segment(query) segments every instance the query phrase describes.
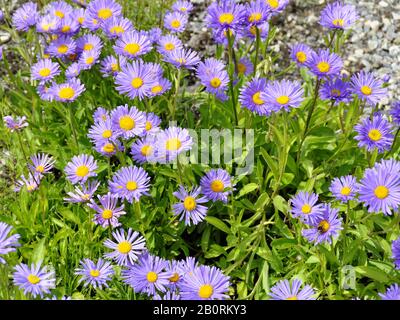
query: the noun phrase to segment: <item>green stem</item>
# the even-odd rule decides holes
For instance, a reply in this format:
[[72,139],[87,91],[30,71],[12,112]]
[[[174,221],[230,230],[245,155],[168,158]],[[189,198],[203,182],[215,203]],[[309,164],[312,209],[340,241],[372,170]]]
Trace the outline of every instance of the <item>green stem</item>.
[[[29,161],[26,154],[25,149],[24,147],[20,136],[18,132],[17,134],[18,140],[21,148],[21,152],[22,151],[25,162],[27,165],[29,162]],[[39,185],[38,181],[37,181],[34,172],[33,174],[32,172],[32,176],[34,180],[37,185],[38,187]]]
[[390,149],[386,155],[385,156],[385,157],[390,155],[394,150],[394,147],[396,143],[396,141],[399,135],[400,130],[400,126],[397,130],[395,135]]
[[253,76],[257,75],[256,74],[258,61],[259,48],[260,42],[260,32],[258,27],[256,25],[256,45],[255,56],[254,65]]
[[229,28],[227,32],[228,43],[228,47],[229,65],[230,77],[230,81],[229,83],[233,110],[235,121],[236,126],[238,126],[238,117],[236,108],[236,104],[234,91],[233,82],[233,73],[232,66],[235,65],[233,59],[233,41]]
[[175,120],[176,105],[177,103],[180,86],[181,76],[181,72],[182,74],[181,68],[179,68],[178,71],[176,79],[175,88],[175,93],[173,105],[172,112],[172,120]]
[[73,134],[74,138],[74,140],[79,154],[80,150],[77,135],[75,125],[74,119],[72,113],[71,107],[67,107],[68,109],[69,116],[69,120]]

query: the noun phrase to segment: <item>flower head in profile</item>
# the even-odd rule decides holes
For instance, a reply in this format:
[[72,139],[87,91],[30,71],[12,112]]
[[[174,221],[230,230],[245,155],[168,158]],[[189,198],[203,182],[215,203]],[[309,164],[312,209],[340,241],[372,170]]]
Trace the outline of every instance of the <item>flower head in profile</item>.
[[208,199],[200,195],[201,191],[201,187],[196,187],[192,190],[188,192],[183,186],[179,186],[179,190],[172,194],[180,201],[177,203],[173,204],[174,215],[180,215],[180,221],[184,220],[185,225],[195,225],[204,220],[207,213],[208,208],[202,204],[208,202]]
[[342,220],[338,214],[338,209],[331,208],[330,204],[322,204],[322,215],[317,218],[310,223],[311,228],[303,229],[302,234],[308,241],[316,244],[323,243],[331,243],[333,238],[337,238],[341,229],[342,231]]
[[400,287],[398,284],[394,284],[390,286],[385,293],[379,293],[379,297],[380,296],[382,300],[400,300]]
[[200,59],[198,53],[190,49],[177,48],[177,49],[171,51],[164,54],[164,60],[169,63],[170,63],[176,67],[179,68],[195,69],[196,66],[200,63]]
[[108,239],[104,241],[103,245],[113,251],[105,254],[104,257],[114,260],[117,264],[122,266],[133,265],[137,260],[140,255],[146,250],[146,246],[145,239],[137,232],[129,228],[126,235],[123,229],[116,230],[112,234],[115,241]]
[[41,263],[34,265],[32,263],[30,267],[23,263],[21,263],[14,267],[13,281],[14,285],[18,286],[22,291],[23,289],[25,295],[29,293],[34,297],[38,296],[43,297],[44,294],[49,294],[51,289],[54,289],[56,280],[54,271],[48,271],[48,267],[44,266],[42,268]]
[[93,118],[94,122],[104,122],[110,119],[111,119],[110,116],[109,111],[102,107],[98,107],[95,111],[93,115]]
[[54,166],[55,161],[52,157],[47,154],[42,153],[38,153],[30,157],[31,163],[29,163],[29,168],[31,172],[40,176],[50,172],[50,171]]
[[336,106],[341,102],[348,103],[351,99],[351,92],[349,83],[339,78],[333,78],[335,79],[330,79],[324,82],[321,87],[320,91],[320,95],[321,99],[329,100],[333,101]]
[[397,238],[397,239],[392,242],[392,247],[391,245],[392,251],[392,257],[394,260],[394,262],[396,269],[400,270],[400,237]]
[[158,43],[162,35],[162,30],[158,27],[154,27],[149,30],[148,29],[147,35],[151,43],[154,44]]
[[172,32],[177,33],[183,32],[185,29],[188,19],[187,15],[183,13],[178,11],[173,11],[175,12],[169,12],[165,15],[164,22],[164,27]]
[[25,120],[27,119],[26,116],[21,116],[23,117],[18,116],[14,118],[13,116],[5,116],[3,119],[6,126],[10,131],[11,132],[18,131],[28,126],[28,122]]
[[343,176],[339,178],[335,177],[332,181],[329,189],[334,197],[340,201],[344,202],[348,202],[348,201],[353,199],[356,197],[357,187],[357,183],[356,178],[350,175],[346,175],[348,176]]
[[77,78],[82,70],[81,65],[77,62],[73,62],[75,63],[71,63],[67,68],[65,72],[65,75],[67,79]]
[[97,169],[97,161],[90,155],[84,154],[80,154],[82,155],[74,156],[64,169],[68,179],[73,184],[81,183],[82,184],[86,182],[89,177],[96,176],[95,170]]
[[257,36],[257,31],[258,33],[260,38],[263,42],[268,36],[269,32],[269,22],[267,21],[263,23],[258,25],[249,24],[242,30],[240,32],[243,36],[253,40],[255,40]]
[[312,223],[322,216],[323,212],[323,208],[321,204],[317,204],[318,200],[318,195],[314,193],[305,192],[301,191],[295,195],[291,201],[292,210],[291,211],[294,218],[300,218],[304,222],[308,224]]
[[31,71],[31,76],[33,80],[38,80],[42,82],[45,82],[53,79],[56,75],[60,74],[61,70],[60,72],[59,64],[53,62],[49,59],[43,59],[41,60],[40,60],[32,66]]
[[156,147],[157,151],[157,158],[159,162],[163,163],[173,161],[180,154],[190,150],[193,144],[193,140],[189,133],[188,129],[184,129],[177,127],[170,127],[166,129],[161,131],[157,135],[157,143]]
[[230,278],[222,273],[221,270],[213,266],[199,266],[194,269],[191,275],[186,275],[178,286],[180,291],[180,294],[183,300],[224,300],[229,298],[228,293],[230,282],[229,283]]
[[123,34],[116,42],[114,46],[114,49],[117,54],[124,56],[131,59],[135,59],[149,52],[152,48],[151,43],[147,36],[142,32],[134,31],[130,31]]
[[315,300],[315,292],[313,288],[309,285],[305,285],[302,290],[300,289],[302,285],[302,281],[298,279],[294,279],[290,282],[286,280],[281,280],[276,283],[271,289],[270,295],[272,300]]
[[153,135],[157,134],[160,130],[160,125],[161,121],[160,117],[155,114],[151,112],[147,113],[146,114],[146,123],[145,128],[142,134],[143,135]]
[[400,126],[400,101],[397,101],[393,103],[390,110],[390,114],[392,118],[392,122],[398,126]]
[[108,288],[108,282],[111,280],[114,273],[111,263],[107,261],[102,260],[101,258],[96,262],[93,261],[85,257],[80,263],[80,267],[75,269],[75,275],[80,275],[79,283],[83,282],[84,286],[85,287],[90,285],[94,288],[102,289],[104,287]]
[[260,98],[269,106],[274,109],[275,113],[283,109],[286,111],[290,111],[290,108],[295,108],[299,107],[303,100],[304,91],[300,83],[296,81],[284,80],[280,81],[274,81],[267,84],[265,90],[261,94]]
[[206,175],[201,178],[200,183],[202,192],[207,199],[214,202],[220,200],[227,204],[228,201],[228,196],[232,193],[233,185],[232,187],[231,177],[227,171],[222,169],[211,169]]
[[237,73],[240,77],[242,75],[247,76],[253,73],[254,67],[252,62],[246,57],[242,57],[238,62],[237,67]]
[[135,107],[130,107],[127,105],[119,106],[112,111],[111,115],[112,127],[115,132],[115,136],[120,136],[126,139],[136,136],[140,136],[145,129],[146,125],[146,116],[144,112],[140,111]]
[[392,127],[390,123],[379,113],[374,114],[372,120],[370,118],[366,118],[356,125],[354,129],[358,134],[353,138],[358,141],[358,147],[364,147],[370,152],[376,148],[380,154],[385,151],[390,149],[393,141],[394,137],[392,133]]
[[93,180],[94,181],[89,181],[85,184],[75,186],[74,192],[69,192],[66,194],[70,197],[64,199],[64,201],[74,203],[82,203],[89,202],[92,198],[94,194],[97,190],[100,184],[100,182]]
[[351,77],[350,85],[354,94],[358,96],[358,98],[366,102],[369,106],[374,106],[379,103],[380,103],[383,98],[387,97],[388,93],[387,88],[384,88],[382,80],[378,79],[370,72],[360,71]]
[[17,247],[21,246],[20,245],[19,241],[20,235],[18,234],[14,234],[10,236],[10,232],[11,232],[13,228],[9,225],[3,222],[0,222],[0,264],[5,264],[6,262],[5,260],[2,256],[7,254],[11,252],[15,252]]
[[341,58],[336,53],[331,53],[329,49],[321,50],[315,52],[311,52],[311,56],[309,60],[307,60],[305,64],[310,70],[314,74],[319,78],[322,78],[339,76],[343,66],[343,62]]
[[293,61],[297,63],[298,66],[305,66],[305,65],[310,59],[313,51],[309,46],[302,43],[298,43],[290,47],[290,56]]
[[37,8],[37,4],[33,2],[27,2],[20,7],[13,13],[12,18],[12,22],[14,27],[19,31],[28,31],[30,27],[35,25],[39,16],[38,10]]
[[54,98],[57,101],[69,103],[74,101],[85,91],[85,87],[78,78],[72,78],[68,80],[67,81],[67,82],[59,84],[55,84],[51,87],[49,89],[49,94],[51,94]]
[[109,192],[103,196],[98,195],[98,199],[100,203],[100,206],[92,199],[88,205],[88,206],[97,212],[93,220],[97,225],[101,225],[103,228],[114,227],[112,228],[118,227],[122,224],[118,220],[121,215],[125,215],[124,206],[123,204],[118,207],[118,197],[115,195]]
[[341,1],[337,1],[333,3],[328,3],[326,7],[321,11],[320,24],[324,27],[331,29],[341,29],[345,30],[351,28],[358,19],[358,14],[357,14],[355,6],[342,3]]
[[37,174],[38,173],[32,174],[30,171],[29,174],[27,178],[23,175],[21,175],[20,179],[16,181],[16,185],[14,188],[14,192],[19,192],[22,188],[26,187],[27,192],[31,192],[39,188],[41,175]]

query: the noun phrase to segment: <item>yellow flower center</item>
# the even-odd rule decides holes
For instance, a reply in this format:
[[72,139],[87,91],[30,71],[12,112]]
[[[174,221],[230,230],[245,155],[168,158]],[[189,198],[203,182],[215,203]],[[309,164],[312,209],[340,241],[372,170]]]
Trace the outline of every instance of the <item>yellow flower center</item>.
[[35,185],[28,185],[27,188],[28,191],[31,191],[35,189]]
[[134,55],[140,51],[141,47],[139,44],[135,43],[129,43],[125,46],[124,51],[125,51],[129,53],[130,54]]
[[72,29],[71,28],[69,25],[65,25],[63,26],[61,31],[64,33],[68,32]]
[[98,17],[101,19],[107,19],[111,17],[112,16],[112,12],[111,9],[107,8],[103,8],[98,11]]
[[38,165],[36,168],[36,171],[42,173],[44,172],[44,167],[42,165]]
[[342,19],[335,19],[334,18],[333,23],[334,26],[338,26],[343,27],[344,25],[344,20]]
[[46,58],[44,59],[50,58],[50,55],[48,54],[43,54],[43,58]]
[[180,10],[182,12],[186,12],[187,10],[187,8],[185,7],[181,7]]
[[239,75],[240,74],[244,74],[246,72],[247,68],[245,64],[241,63],[239,63],[237,67]]
[[57,51],[61,54],[65,54],[68,50],[68,46],[65,44],[60,45],[57,49]]
[[146,145],[142,147],[140,152],[142,152],[140,153],[144,156],[149,156],[152,152],[153,149],[152,146],[148,145]]
[[86,201],[90,199],[90,194],[83,194],[85,195],[81,196],[82,199]]
[[184,200],[184,201],[183,205],[185,209],[189,211],[193,211],[196,207],[196,201],[193,197],[189,196],[187,196]]
[[125,32],[125,29],[121,26],[115,26],[109,29],[110,33],[115,34],[120,34]]
[[133,191],[137,189],[137,183],[134,181],[129,181],[126,183],[126,187],[128,191]]
[[219,22],[222,24],[228,24],[232,23],[234,19],[234,15],[231,13],[224,13],[219,16]]
[[113,214],[112,210],[108,209],[105,209],[102,213],[102,218],[106,220],[110,219],[111,217],[112,219]]
[[249,30],[250,30],[251,34],[256,35],[257,33],[257,27],[255,26],[251,26]]
[[92,23],[95,25],[99,24],[98,23],[98,20],[96,19],[92,19]]
[[178,281],[179,281],[180,278],[178,273],[174,273],[172,277],[169,278],[169,281],[175,283]]
[[321,62],[317,64],[317,67],[320,72],[325,73],[329,72],[330,68],[330,67],[329,63],[325,62]]
[[177,138],[171,138],[166,141],[166,149],[170,151],[174,151],[179,149],[181,146],[181,141]]
[[65,87],[60,89],[58,94],[61,99],[72,99],[75,94],[75,90],[73,88],[69,87]]
[[84,177],[89,173],[89,169],[88,166],[84,165],[80,165],[82,166],[78,166],[76,170],[76,175],[80,177]]
[[330,226],[329,222],[325,220],[323,220],[318,224],[318,228],[317,228],[320,233],[325,233],[329,230]]
[[167,50],[168,51],[173,51],[171,50],[175,49],[175,45],[172,43],[166,43],[164,47],[166,51]]
[[88,65],[93,64],[94,60],[94,57],[88,57],[86,60],[86,64]]
[[132,130],[135,126],[135,121],[129,116],[122,116],[119,121],[119,124],[120,128],[126,131]]
[[108,130],[104,130],[102,134],[102,137],[105,138],[110,138],[112,135],[112,131],[107,129]]
[[155,94],[156,94],[162,91],[163,87],[161,85],[157,85],[153,87],[152,86],[151,92]]
[[206,285],[202,285],[199,289],[198,293],[199,297],[204,298],[202,299],[207,299],[211,297],[213,293],[213,287],[211,285],[207,284]]
[[212,180],[211,186],[210,186],[213,192],[221,192],[223,191],[225,186],[224,187],[224,183],[220,180],[214,180],[213,182]]
[[186,63],[186,59],[182,58],[177,58],[179,59],[175,59],[175,61],[181,64],[185,64]]
[[296,57],[298,62],[303,63],[306,61],[307,57],[305,53],[301,51],[300,51],[296,53]]
[[285,300],[298,300],[297,296],[290,296],[292,297],[289,297]]
[[362,86],[360,89],[363,94],[366,95],[371,95],[372,93],[372,88],[368,86]]
[[96,278],[97,277],[100,275],[100,271],[95,269],[91,269],[93,270],[90,270],[90,274],[91,276]]
[[76,20],[78,20],[79,24],[84,24],[82,23],[86,20],[85,19],[84,17],[80,17]]
[[116,63],[112,63],[111,65],[111,69],[114,73],[115,72],[119,71],[119,65]]
[[149,121],[146,122],[145,130],[148,131],[152,129],[152,123]]
[[279,6],[279,1],[277,0],[266,0],[266,1],[269,5],[270,6],[275,9]]
[[131,243],[127,241],[123,241],[118,244],[117,249],[120,253],[125,254],[129,253],[131,251],[132,247]]
[[140,88],[143,84],[143,80],[139,77],[137,77],[133,79],[131,83],[132,87],[136,89]]
[[90,43],[86,43],[83,48],[84,51],[89,51],[93,49],[94,47],[94,45]]
[[289,97],[284,95],[285,96],[281,96],[276,99],[277,102],[282,105],[287,104],[290,100],[290,98]]
[[64,14],[62,11],[57,10],[53,13],[58,17],[62,19],[63,18],[64,18],[65,15]]
[[30,274],[27,278],[27,279],[31,284],[35,284],[34,285],[39,283],[40,282],[40,278],[32,274]]
[[332,89],[331,91],[331,95],[335,97],[339,97],[341,95],[341,91],[338,89]]
[[351,188],[347,186],[344,186],[341,190],[341,194],[345,196],[349,196],[351,192]]
[[388,197],[389,193],[389,189],[387,187],[380,185],[382,186],[377,186],[374,191],[375,196],[379,199],[384,199]]
[[379,141],[382,137],[382,136],[381,132],[377,129],[371,129],[368,134],[368,136],[371,140],[375,141]]
[[158,276],[155,272],[151,271],[147,273],[147,278],[148,282],[149,282],[153,283],[157,281],[158,277]]
[[262,16],[262,14],[258,12],[254,13],[253,13],[249,16],[248,21],[251,22],[256,22],[260,20],[261,20]]
[[107,153],[111,153],[115,151],[115,147],[112,143],[108,143],[104,145],[102,149],[103,151]]
[[255,93],[252,97],[253,102],[258,105],[260,105],[264,104],[264,100],[261,99],[261,91],[259,91]]
[[217,88],[221,85],[221,80],[219,78],[215,77],[216,78],[211,79],[210,84],[212,87]]
[[39,70],[39,75],[42,77],[46,77],[50,75],[51,71],[49,68],[41,68],[43,69]]
[[312,209],[312,207],[308,204],[304,204],[301,209],[302,213],[306,214],[310,214]]
[[181,22],[177,19],[176,19],[171,22],[171,26],[176,29],[177,27],[178,29],[181,25]]

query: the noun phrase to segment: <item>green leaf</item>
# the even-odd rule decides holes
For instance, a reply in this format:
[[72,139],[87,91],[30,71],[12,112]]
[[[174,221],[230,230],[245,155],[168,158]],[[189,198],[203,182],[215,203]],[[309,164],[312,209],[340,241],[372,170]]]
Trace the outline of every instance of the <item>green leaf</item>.
[[246,184],[240,191],[236,198],[237,199],[238,199],[243,196],[259,188],[259,185],[255,183],[248,183],[250,184]]
[[277,248],[281,249],[290,248],[296,245],[297,244],[297,240],[296,239],[292,239],[280,238],[281,239],[276,239],[271,242],[271,247],[276,248],[277,250]]
[[273,174],[276,179],[279,177],[279,173],[277,164],[276,163],[271,157],[268,153],[264,148],[261,148],[261,153],[263,157],[267,163],[268,167],[269,167]]
[[386,283],[389,281],[389,278],[380,270],[373,267],[365,266],[357,266],[356,268],[355,266],[355,271],[361,275],[370,278],[379,282]]
[[221,220],[215,217],[211,216],[206,216],[205,220],[212,225],[222,231],[228,234],[231,233],[231,232],[228,226]]
[[273,200],[274,207],[281,212],[285,213],[285,215],[288,211],[288,205],[287,201],[282,197],[283,196],[277,195]]
[[30,259],[33,261],[31,262],[36,264],[43,261],[46,251],[45,242],[45,238],[43,238],[37,243],[33,250],[32,254],[32,258]]

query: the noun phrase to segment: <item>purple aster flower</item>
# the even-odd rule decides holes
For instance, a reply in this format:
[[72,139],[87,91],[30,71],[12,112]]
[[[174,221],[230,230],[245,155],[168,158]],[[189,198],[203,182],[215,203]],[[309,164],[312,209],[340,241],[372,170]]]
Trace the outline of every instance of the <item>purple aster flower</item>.
[[153,299],[154,300],[181,300],[181,298],[179,294],[175,292],[167,291],[166,291],[164,295],[162,295],[156,294]]
[[94,122],[104,122],[110,119],[111,119],[110,116],[109,111],[101,107],[98,107],[95,112],[94,111],[93,118]]
[[192,276],[195,269],[199,267],[200,266],[199,264],[194,257],[186,257],[186,259],[180,261],[181,274],[184,276]]
[[21,263],[14,268],[13,281],[14,285],[18,286],[22,291],[23,289],[25,296],[28,292],[34,297],[39,296],[43,297],[44,294],[49,294],[51,289],[55,289],[55,275],[54,271],[47,271],[47,267],[45,266],[41,269],[41,263],[38,263],[36,266],[32,263],[30,267],[25,264]]
[[24,178],[26,177],[23,175],[21,175],[20,179],[16,181],[16,186],[14,187],[14,191],[17,192],[18,192],[22,189],[20,188],[26,187],[27,192],[31,192],[37,189],[38,189],[40,182],[40,176],[36,174],[29,173],[28,178]]
[[104,254],[104,257],[114,260],[118,265],[123,266],[133,265],[137,260],[139,255],[140,255],[146,250],[146,246],[145,239],[137,232],[129,228],[126,236],[124,230],[120,229],[112,233],[112,235],[116,242],[112,240],[108,239],[104,241],[103,245],[108,248],[114,251],[109,253]]
[[178,11],[182,13],[187,15],[192,11],[193,7],[193,5],[189,2],[191,1],[181,0],[177,0],[172,6],[172,10],[174,11]]
[[245,75],[243,76],[247,76],[253,73],[254,68],[253,64],[248,58],[244,57],[243,57],[238,61],[237,68],[237,74],[240,76]]
[[109,183],[110,191],[114,194],[120,198],[125,199],[132,204],[134,200],[139,202],[141,195],[147,195],[150,188],[149,184],[150,178],[147,172],[143,168],[134,166],[127,167],[123,167],[117,171],[114,175],[112,179]]
[[131,149],[131,154],[133,158],[137,163],[142,164],[146,162],[156,162],[157,157],[156,156],[156,145],[157,137],[153,135],[147,135],[146,137],[142,139],[138,139],[132,144]]
[[269,115],[272,111],[271,107],[265,103],[265,102],[261,97],[261,95],[265,90],[267,86],[267,82],[265,78],[254,78],[243,86],[240,90],[239,100],[242,107],[246,108],[253,112],[256,112],[261,115]]
[[134,59],[151,51],[152,48],[151,43],[147,36],[141,32],[135,31],[131,31],[121,35],[121,36],[116,42],[113,48],[117,54],[124,56],[131,59]]
[[72,54],[75,53],[76,45],[75,41],[71,38],[66,36],[59,36],[56,41],[51,42],[48,48],[47,49],[49,54],[53,57],[60,58],[67,57]]
[[149,39],[152,44],[158,43],[158,42],[162,36],[162,31],[161,29],[157,27],[153,27],[148,31],[148,35],[147,33]]
[[338,215],[338,209],[331,208],[330,204],[322,204],[322,216],[319,216],[314,220],[310,223],[311,228],[307,229],[303,229],[302,234],[309,242],[314,242],[315,244],[324,243],[331,243],[333,238],[337,238],[341,229],[342,231],[342,219]]
[[228,41],[228,32],[233,40],[234,45],[237,44],[238,40],[242,38],[243,37],[243,33],[248,34],[242,29],[238,30],[228,29],[212,29],[213,38],[216,43],[219,44],[223,44],[224,46],[228,46],[229,42]]
[[128,19],[123,17],[114,17],[110,19],[109,19],[104,23],[103,28],[104,32],[106,33],[107,37],[111,39],[118,38],[127,33],[134,30],[132,22]]
[[84,28],[88,29],[93,32],[97,31],[101,26],[101,23],[99,19],[91,14],[90,15],[86,9],[85,16],[85,18],[82,23],[82,28]]
[[88,15],[97,19],[101,22],[104,22],[109,19],[113,17],[117,17],[121,15],[122,11],[122,7],[116,2],[112,0],[92,0],[87,7],[87,11]]
[[146,125],[146,120],[145,113],[141,112],[135,107],[128,107],[128,105],[123,106],[119,106],[111,112],[111,116],[112,124],[114,128],[115,132],[117,136],[121,136],[126,139],[136,136],[141,135]]
[[17,31],[28,31],[30,27],[35,25],[39,16],[39,14],[37,10],[37,4],[32,2],[27,2],[15,11],[12,17],[12,22]]
[[200,204],[208,202],[208,199],[200,195],[201,191],[201,187],[196,187],[192,190],[188,192],[183,186],[179,186],[179,190],[172,194],[181,201],[180,202],[173,204],[174,215],[180,216],[180,221],[184,220],[186,225],[196,225],[202,221],[203,221],[207,213],[208,208]]
[[387,97],[388,92],[386,88],[383,87],[383,82],[379,79],[375,78],[372,73],[362,71],[357,73],[352,76],[350,84],[354,92],[361,100],[366,101],[367,105],[374,106],[379,103],[383,98]]
[[70,78],[66,83],[58,84],[54,84],[49,90],[49,94],[51,94],[55,99],[55,100],[63,102],[67,102],[67,103],[75,101],[77,97],[79,97],[85,90],[85,88],[78,78]]
[[231,178],[228,172],[222,169],[211,169],[206,175],[201,178],[200,183],[202,192],[207,199],[214,202],[220,200],[227,204],[228,201],[228,197],[232,192],[233,187],[232,185]]
[[189,69],[195,69],[196,65],[200,63],[200,59],[198,53],[190,49],[176,48],[176,49],[169,52],[164,55],[164,61],[165,61],[174,65],[175,67],[179,68],[183,67]]
[[164,78],[160,78],[154,82],[151,88],[151,92],[149,96],[152,97],[159,96],[163,94],[167,91],[171,89],[172,84],[171,83],[168,79]]
[[22,117],[17,116],[15,119],[11,116],[4,116],[3,119],[6,126],[11,132],[17,131],[23,129],[23,128],[28,126],[28,124],[26,121],[26,116],[22,116]]
[[60,72],[59,64],[53,62],[49,59],[42,59],[32,66],[31,71],[31,76],[33,80],[40,80],[41,82],[45,82],[52,79],[57,75],[61,73]]
[[21,246],[20,245],[18,241],[21,235],[17,234],[16,234],[9,236],[9,234],[13,228],[7,224],[3,222],[0,222],[0,264],[5,264],[6,262],[2,255],[5,255],[11,252],[15,252],[17,247]]
[[89,177],[97,176],[98,175],[94,172],[97,168],[97,161],[90,155],[82,154],[78,156],[74,156],[70,162],[67,165],[64,170],[68,178],[73,185],[78,183],[82,184],[86,182]]
[[223,0],[218,2],[214,2],[208,7],[207,12],[208,13],[206,19],[207,23],[207,27],[216,30],[225,30],[229,29],[234,30],[239,30],[242,26],[246,18],[246,13],[245,6],[237,3],[233,0]]
[[53,101],[54,97],[50,89],[50,88],[54,86],[55,82],[51,82],[47,84],[44,83],[37,86],[37,92],[40,98],[45,101]]
[[274,108],[274,111],[279,111],[283,109],[290,112],[290,108],[295,108],[299,107],[303,100],[304,91],[300,83],[296,81],[283,80],[281,81],[274,81],[267,83],[265,90],[261,94],[261,98],[269,107]]
[[339,75],[341,71],[343,66],[343,62],[341,58],[336,53],[331,53],[329,49],[324,50],[320,50],[317,52],[311,52],[311,56],[309,60],[307,60],[305,64],[310,70],[314,74],[319,78],[330,77],[334,77]]
[[78,63],[81,70],[87,70],[91,69],[93,65],[97,63],[98,60],[100,55],[100,51],[95,49],[88,51],[81,52],[83,53],[80,56]]
[[50,14],[59,19],[63,19],[65,18],[72,13],[73,9],[69,4],[63,1],[53,1],[47,6],[46,7],[46,13]]
[[379,297],[380,296],[382,300],[400,300],[400,287],[398,284],[394,284],[390,286],[385,293],[379,293]]
[[117,207],[118,203],[118,199],[117,195],[112,194],[109,192],[103,196],[97,195],[100,205],[99,205],[92,199],[88,205],[90,208],[94,209],[97,213],[94,218],[93,221],[95,224],[100,225],[104,228],[111,227],[118,227],[122,224],[118,220],[121,215],[125,215],[124,207],[123,203],[120,207]]
[[92,142],[92,143],[109,142],[114,140],[118,137],[113,129],[111,119],[107,119],[106,121],[95,122],[95,124],[90,127],[89,131],[88,136]]
[[78,53],[82,53],[84,51],[89,51],[94,50],[101,51],[103,45],[101,40],[97,35],[91,34],[87,34],[77,39],[76,42],[77,51]]
[[313,51],[309,46],[302,43],[297,43],[299,44],[292,45],[290,49],[290,56],[293,61],[297,63],[297,65],[301,67],[305,65],[310,59],[313,52]]
[[258,28],[259,35],[261,40],[265,40],[268,36],[269,30],[269,22],[265,22],[259,25],[254,25],[250,24],[246,26],[245,27],[243,30],[241,30],[242,35],[250,39],[256,39],[257,34],[257,30]]
[[76,63],[73,63],[66,69],[65,74],[67,79],[70,79],[78,77],[82,69],[81,68],[80,64],[78,62],[74,62]]
[[119,151],[123,152],[124,151],[124,147],[120,141],[119,140],[113,141],[106,141],[102,140],[104,141],[99,141],[95,143],[95,150],[103,155],[103,156],[110,157],[114,155]]
[[73,11],[72,16],[75,17],[76,21],[79,23],[80,27],[82,27],[84,22],[86,18],[86,10],[83,8],[75,8]]
[[58,26],[57,32],[58,34],[71,36],[74,35],[79,32],[80,26],[79,22],[77,21],[75,17],[71,14],[62,19]]
[[173,12],[169,12],[165,15],[164,22],[164,27],[172,32],[174,32],[178,33],[183,32],[188,21],[188,19],[187,15],[177,11]]
[[162,131],[161,130],[157,136],[157,147],[156,145],[158,161],[162,163],[173,161],[178,155],[187,151],[190,150],[193,144],[193,140],[189,133],[188,129],[184,129],[177,127],[170,127]]
[[100,184],[101,183],[95,180],[93,181],[88,181],[87,184],[84,184],[76,186],[74,192],[69,192],[66,194],[70,197],[64,199],[64,201],[72,203],[82,203],[89,202],[92,198],[94,194],[97,190]]
[[159,40],[158,41],[158,45],[157,49],[159,53],[165,55],[174,50],[183,48],[183,45],[180,39],[174,35],[164,35],[166,36],[161,36]]
[[294,279],[290,282],[286,280],[281,280],[276,283],[271,289],[270,295],[272,300],[315,300],[314,296],[315,294],[314,289],[309,285],[305,285],[303,289],[299,290],[302,285],[302,281],[298,279]]
[[354,23],[358,20],[358,15],[355,6],[345,4],[337,0],[336,2],[328,4],[321,12],[320,20],[320,24],[324,27],[331,29],[347,29],[351,28]]
[[369,168],[365,170],[364,175],[360,182],[358,187],[359,199],[364,205],[366,207],[368,207],[368,212],[382,212],[386,215],[391,215],[393,210],[397,210],[400,205],[400,163],[394,160],[390,161],[386,160],[376,164],[373,168]]
[[324,82],[320,90],[320,95],[321,99],[334,101],[334,104],[337,105],[341,102],[348,103],[351,99],[351,95],[349,83],[344,81],[338,77],[334,79],[330,79]]
[[212,58],[207,58],[204,62],[200,62],[197,68],[197,75],[201,83],[206,87],[206,91],[213,94],[224,93],[226,90],[229,83],[229,76],[226,70],[226,66],[222,61]]
[[382,75],[382,80],[384,83],[388,83],[390,81],[391,77],[389,74],[386,74]]
[[302,191],[292,198],[291,203],[292,208],[291,209],[292,215],[296,218],[300,218],[304,223],[310,224],[314,222],[322,216],[323,212],[323,207],[321,204],[317,204],[318,200],[318,196],[314,193],[310,193]]
[[153,87],[155,80],[151,72],[150,65],[141,61],[134,61],[129,64],[129,63],[121,67],[121,72],[118,73],[115,79],[116,87],[119,92],[126,95],[130,98],[133,99],[137,97],[139,100],[143,100],[147,96],[151,95],[151,88]]
[[358,145],[360,148],[365,146],[367,150],[371,152],[376,148],[380,154],[386,150],[390,150],[394,137],[391,132],[392,130],[391,124],[383,118],[383,116],[379,113],[373,115],[373,119],[366,118],[356,125],[354,129],[359,134],[353,138],[359,141]]
[[270,11],[269,7],[266,5],[265,0],[257,0],[246,3],[245,19],[247,23],[247,24],[252,25],[257,25],[255,26],[262,24],[267,21],[270,17],[271,12]]
[[33,155],[33,156],[29,157],[33,164],[29,164],[29,168],[31,172],[38,175],[38,176],[42,176],[42,175],[50,172],[50,171],[54,166],[55,161],[52,157],[47,154],[41,153]]
[[283,11],[288,4],[289,4],[289,0],[265,0],[266,5],[268,6],[271,11],[273,15],[275,15]]
[[184,271],[182,268],[182,263],[183,262],[174,260],[172,261],[168,261],[168,264],[166,268],[166,271],[172,275],[169,279],[169,288],[171,291],[175,291],[179,286],[182,282],[183,277],[184,275]]
[[342,202],[347,202],[350,200],[354,199],[356,197],[357,187],[357,183],[356,178],[350,175],[346,175],[348,176],[343,176],[339,178],[334,178],[332,181],[329,189],[334,197],[338,200]]
[[160,126],[161,120],[156,114],[149,112],[151,113],[146,113],[146,121],[145,128],[142,134],[143,135],[153,135],[157,134],[160,130]]
[[100,70],[104,77],[111,76],[109,75],[116,76],[120,71],[122,66],[126,65],[127,61],[127,58],[123,56],[118,56],[118,58],[115,57],[110,55],[111,56],[108,56],[102,60]]
[[392,118],[393,123],[399,126],[400,124],[400,101],[397,101],[393,103],[390,110],[390,114]]
[[397,238],[397,239],[392,242],[392,257],[394,260],[394,262],[396,269],[400,270],[400,237]]
[[153,296],[158,292],[165,292],[169,283],[169,279],[172,275],[164,270],[167,266],[167,262],[161,258],[151,255],[146,252],[139,256],[138,262],[122,271],[122,277],[124,282],[129,285],[138,293],[144,293]]
[[48,15],[44,15],[46,16],[38,16],[36,25],[36,29],[38,33],[41,33],[54,34],[59,30],[61,23],[60,19],[54,16]]
[[230,278],[224,275],[221,270],[213,266],[201,266],[194,269],[192,274],[184,277],[182,282],[179,284],[180,294],[183,300],[222,300],[230,298],[227,294],[229,289],[230,284],[229,282]]
[[96,263],[88,258],[84,258],[80,263],[81,267],[75,269],[75,275],[80,275],[79,283],[84,282],[84,287],[91,285],[96,289],[97,288],[101,289],[104,287],[108,288],[107,282],[111,280],[114,273],[111,263],[107,261],[105,261],[100,258]]

